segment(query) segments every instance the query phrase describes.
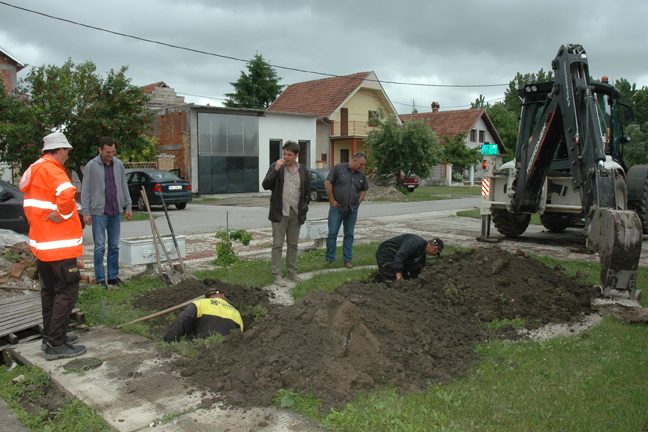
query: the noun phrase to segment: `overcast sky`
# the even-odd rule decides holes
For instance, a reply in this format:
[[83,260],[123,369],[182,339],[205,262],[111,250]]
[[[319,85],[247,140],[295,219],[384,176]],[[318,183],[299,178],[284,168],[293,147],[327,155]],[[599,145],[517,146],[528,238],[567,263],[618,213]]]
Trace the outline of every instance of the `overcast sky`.
[[[641,0],[538,1],[510,0],[329,1],[283,0],[228,1],[192,0],[114,0],[101,2],[85,0],[7,0],[9,4],[91,26],[205,52],[248,60],[257,52],[275,66],[283,84],[319,79],[324,76],[280,68],[284,67],[328,74],[345,75],[363,71],[374,71],[380,80],[431,85],[460,86],[507,84],[517,74],[550,69],[550,63],[562,44],[575,43],[582,44],[588,53],[591,76],[609,75],[611,79],[625,78],[640,87],[648,84],[648,35],[645,24],[648,14],[648,2]],[[76,63],[93,60],[101,74],[126,64],[133,84],[142,85],[163,81],[192,103],[220,105],[245,66],[244,62],[162,46],[87,28],[10,7],[2,2],[0,6],[0,46],[27,65],[62,64],[70,57]],[[431,102],[438,101],[442,110],[467,108],[482,93],[488,101],[500,101],[507,87],[439,87],[384,83],[383,88],[400,114],[411,113],[413,100],[419,112],[429,112]],[[26,77],[25,68],[18,77]]]

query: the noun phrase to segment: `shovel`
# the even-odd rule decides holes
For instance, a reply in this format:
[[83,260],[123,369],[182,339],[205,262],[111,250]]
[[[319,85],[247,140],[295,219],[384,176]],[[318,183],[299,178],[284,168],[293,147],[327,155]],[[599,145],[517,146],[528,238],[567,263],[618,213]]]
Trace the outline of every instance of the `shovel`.
[[[156,255],[160,277],[165,284],[171,284],[175,285],[181,281],[181,277],[176,273],[171,262],[171,260],[164,244],[151,213],[150,207],[145,189],[142,185],[142,196],[146,206],[150,221],[153,237],[153,241],[156,251]],[[156,240],[156,236],[165,254],[170,271],[165,273],[162,268],[159,251]]]
[[172,236],[175,247],[179,260],[182,274],[186,274],[186,270],[184,266],[183,260],[181,256],[180,250],[176,239],[172,225],[166,205],[164,200],[162,191],[160,191],[160,196],[166,217]]

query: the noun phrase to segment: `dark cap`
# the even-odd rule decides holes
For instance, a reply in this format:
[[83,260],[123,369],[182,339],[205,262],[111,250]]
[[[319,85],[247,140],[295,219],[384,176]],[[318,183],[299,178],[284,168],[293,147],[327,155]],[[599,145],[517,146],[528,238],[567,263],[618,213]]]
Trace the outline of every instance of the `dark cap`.
[[439,238],[434,238],[428,241],[432,246],[437,246],[439,250],[439,255],[440,255],[444,247],[444,245],[443,241]]
[[210,288],[205,294],[205,298],[209,298],[213,295],[216,294],[220,294],[220,291],[215,288]]

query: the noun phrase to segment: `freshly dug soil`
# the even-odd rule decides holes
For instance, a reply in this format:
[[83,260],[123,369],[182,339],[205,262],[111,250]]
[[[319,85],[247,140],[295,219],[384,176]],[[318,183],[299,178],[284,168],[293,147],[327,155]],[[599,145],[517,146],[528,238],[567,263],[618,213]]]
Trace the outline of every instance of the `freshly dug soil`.
[[308,293],[298,304],[272,309],[261,320],[246,327],[245,333],[234,332],[218,347],[205,349],[194,359],[180,358],[176,363],[180,373],[202,389],[223,393],[232,405],[268,405],[279,388],[309,393],[322,400],[322,411],[347,403],[361,390],[371,391],[386,382],[408,392],[424,390],[428,382],[444,383],[468,373],[479,356],[474,353],[475,344],[487,342],[489,334],[480,323],[519,317],[526,320],[526,327],[532,329],[542,324],[574,321],[591,312],[590,297],[596,295],[596,289],[575,278],[565,276],[560,269],[552,269],[522,252],[511,254],[498,248],[477,248],[470,252],[461,252],[431,260],[422,275],[414,281],[399,281],[388,287],[383,284],[354,281],[346,283],[332,292],[316,291]]
[[[203,280],[185,280],[175,285],[149,292],[135,300],[133,306],[140,309],[144,309],[154,312],[164,310],[197,298],[203,298],[207,290],[213,287],[225,295],[226,300],[240,312],[245,330],[253,323],[255,311],[250,309],[259,305],[269,309],[269,298],[275,295],[256,287],[249,288],[241,285],[234,285],[215,279],[205,279]],[[182,308],[170,314],[148,321],[153,335],[160,335],[164,334],[168,321],[181,313],[184,309]]]
[[65,394],[58,389],[49,379],[48,381],[41,386],[40,391],[35,384],[27,386],[24,393],[18,397],[18,402],[27,413],[34,417],[41,415],[45,411],[44,420],[52,420],[56,415],[60,409],[62,409],[67,399]]

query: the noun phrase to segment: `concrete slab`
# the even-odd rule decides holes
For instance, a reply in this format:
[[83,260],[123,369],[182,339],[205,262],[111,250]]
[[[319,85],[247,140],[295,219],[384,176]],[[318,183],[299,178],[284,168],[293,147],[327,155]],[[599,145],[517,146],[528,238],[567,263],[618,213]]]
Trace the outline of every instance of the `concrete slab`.
[[0,432],[29,432],[29,429],[20,421],[15,413],[11,411],[4,400],[0,397]]
[[[252,410],[226,409],[221,405],[214,405],[206,409],[199,408],[203,398],[218,396],[197,391],[175,372],[171,366],[174,357],[164,353],[156,343],[139,335],[125,333],[99,326],[82,335],[80,343],[87,347],[88,352],[77,359],[97,358],[104,362],[97,368],[81,373],[68,373],[62,366],[75,359],[62,359],[54,361],[46,361],[40,348],[41,340],[9,347],[13,356],[25,364],[42,368],[62,390],[92,406],[102,413],[106,422],[116,430],[126,432],[139,431],[154,424],[166,431],[215,430],[245,431],[254,430],[262,421],[267,424],[262,430],[283,431],[300,431],[317,430],[317,425],[295,413],[270,407]],[[163,425],[159,422],[164,418],[174,419]]]

